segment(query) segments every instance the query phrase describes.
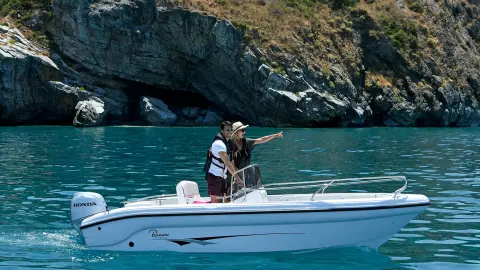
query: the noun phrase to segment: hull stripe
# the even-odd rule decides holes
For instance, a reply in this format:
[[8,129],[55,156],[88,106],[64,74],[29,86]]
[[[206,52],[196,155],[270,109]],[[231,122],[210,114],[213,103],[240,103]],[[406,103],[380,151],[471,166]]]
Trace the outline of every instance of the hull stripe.
[[174,213],[142,214],[134,215],[136,214],[107,219],[95,222],[81,226],[80,229],[84,229],[106,223],[120,220],[133,218],[156,217],[161,217],[184,216],[211,216],[220,215],[218,216],[227,215],[246,215],[269,214],[280,214],[303,213],[328,212],[362,211],[377,210],[385,209],[408,208],[426,206],[430,205],[430,202],[423,202],[425,203],[409,204],[398,205],[390,206],[379,206],[348,208],[326,209],[304,210],[284,210],[268,211],[246,212],[217,212],[195,213],[190,212],[188,213]]

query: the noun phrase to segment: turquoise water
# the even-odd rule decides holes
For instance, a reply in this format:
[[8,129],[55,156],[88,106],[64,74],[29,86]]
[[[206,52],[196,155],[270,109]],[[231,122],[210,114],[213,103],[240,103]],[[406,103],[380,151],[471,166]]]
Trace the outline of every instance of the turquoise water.
[[[78,129],[69,127],[2,127],[0,133],[0,268],[11,269],[45,268],[62,269],[127,269],[131,268],[186,269],[194,268],[261,269],[316,269],[320,268],[351,269],[411,268],[416,269],[480,269],[480,165],[480,129],[423,129],[401,128],[337,129],[285,129],[283,139],[274,140],[255,149],[253,162],[261,165],[264,182],[320,179],[385,175],[406,175],[410,181],[406,193],[422,193],[430,198],[432,205],[377,251],[358,248],[327,250],[304,254],[298,253],[196,255],[160,252],[156,253],[102,252],[87,250],[69,223],[69,201],[76,191],[93,191],[102,194],[111,208],[120,206],[125,199],[175,192],[175,183],[185,179],[197,181],[202,193],[206,196],[206,186],[202,172],[205,153],[217,128],[173,128],[115,127]],[[257,137],[279,131],[280,129],[248,128],[247,137]],[[363,187],[351,187],[351,191],[361,192]],[[390,192],[398,186],[385,186]]]

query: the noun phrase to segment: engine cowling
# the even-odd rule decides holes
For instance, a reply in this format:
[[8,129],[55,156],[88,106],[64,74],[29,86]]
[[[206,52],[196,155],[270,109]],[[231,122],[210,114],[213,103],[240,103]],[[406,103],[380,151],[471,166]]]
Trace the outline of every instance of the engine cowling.
[[82,220],[88,217],[101,212],[108,211],[108,208],[105,200],[101,194],[90,192],[78,192],[74,194],[71,203],[71,221],[75,229],[78,231]]

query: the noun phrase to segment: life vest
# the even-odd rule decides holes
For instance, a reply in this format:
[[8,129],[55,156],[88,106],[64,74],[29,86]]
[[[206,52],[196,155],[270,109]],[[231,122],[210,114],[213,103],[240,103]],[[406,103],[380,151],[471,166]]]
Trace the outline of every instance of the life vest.
[[[203,171],[205,172],[207,177],[211,165],[213,164],[213,165],[222,169],[223,171],[226,167],[226,166],[221,158],[219,158],[215,157],[211,151],[211,147],[210,147],[207,152],[206,162],[205,163]],[[231,148],[229,143],[219,132],[215,137],[212,143],[218,140],[220,140],[226,145],[227,149],[227,153],[229,156],[231,161],[231,156],[230,151],[231,153]]]
[[[236,166],[240,169],[241,169],[246,166],[240,166],[243,162],[247,166],[250,165],[251,155],[251,150],[245,138],[244,137],[242,141],[243,147],[241,151],[240,149],[240,155],[233,153],[236,146],[232,146],[232,158],[234,161]],[[231,144],[234,145],[234,143]]]

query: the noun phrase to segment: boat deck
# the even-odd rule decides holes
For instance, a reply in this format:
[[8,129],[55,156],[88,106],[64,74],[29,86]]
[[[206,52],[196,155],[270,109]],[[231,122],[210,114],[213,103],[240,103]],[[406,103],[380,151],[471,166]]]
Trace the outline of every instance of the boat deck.
[[[344,200],[369,199],[383,197],[383,198],[388,197],[393,197],[392,193],[333,193],[329,194],[316,194],[313,198],[314,201],[331,201]],[[179,204],[178,200],[176,196],[170,197],[164,197],[156,199],[155,198],[148,200],[130,202],[125,204],[125,207],[131,208],[136,207],[140,207],[160,205],[175,205]],[[312,200],[312,194],[289,194],[287,195],[267,195],[268,201],[266,202],[257,202],[260,203],[271,203],[294,202],[303,202]],[[210,201],[210,197],[202,197],[202,201],[206,202]]]

